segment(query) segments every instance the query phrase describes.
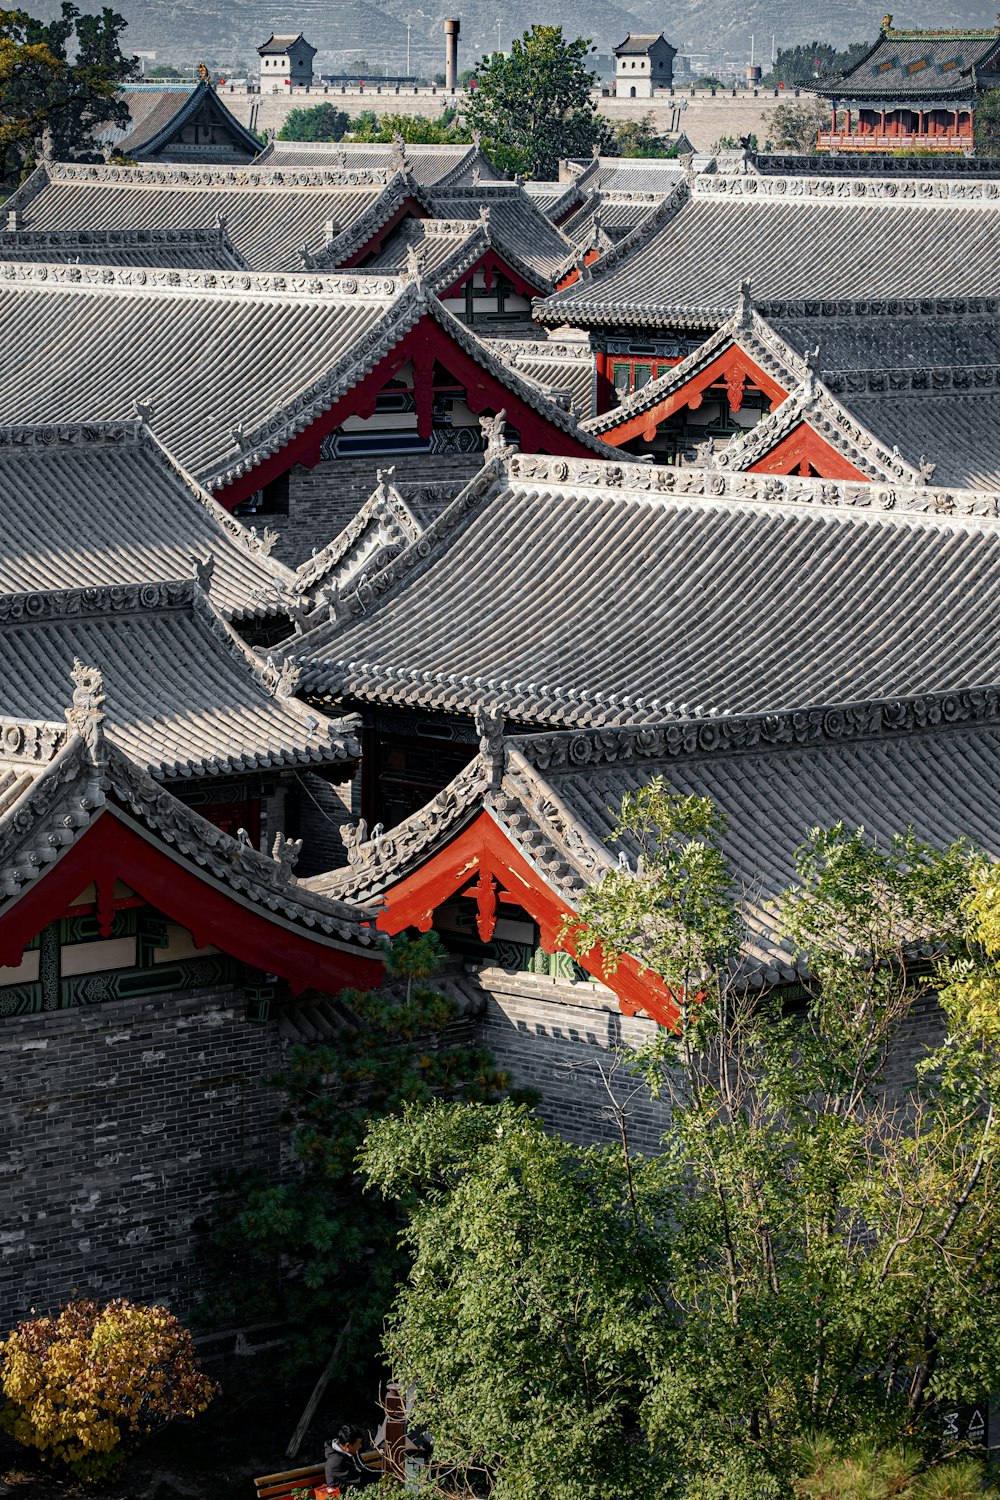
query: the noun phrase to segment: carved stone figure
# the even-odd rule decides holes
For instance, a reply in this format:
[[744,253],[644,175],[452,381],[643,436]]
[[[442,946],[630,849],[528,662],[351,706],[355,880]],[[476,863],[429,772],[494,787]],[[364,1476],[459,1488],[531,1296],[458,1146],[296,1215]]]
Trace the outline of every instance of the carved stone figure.
[[272,857],[278,864],[281,883],[286,885],[294,882],[294,869],[300,855],[302,846],[302,839],[294,840],[287,839],[283,833],[279,831],[275,837],[272,849]]
[[66,711],[67,722],[82,738],[92,761],[101,762],[105,753],[104,726],[105,716],[103,709],[105,698],[102,673],[97,669],[85,665],[75,657],[71,674],[74,685],[72,704]]

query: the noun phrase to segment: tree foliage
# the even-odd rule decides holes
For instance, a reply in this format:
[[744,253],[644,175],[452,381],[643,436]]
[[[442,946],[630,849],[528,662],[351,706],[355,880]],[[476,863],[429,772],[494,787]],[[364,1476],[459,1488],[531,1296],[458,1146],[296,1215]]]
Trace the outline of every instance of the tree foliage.
[[638,120],[627,120],[613,123],[611,138],[603,147],[607,154],[628,158],[671,158],[677,156],[677,148],[656,130],[652,114],[648,113]]
[[352,133],[352,140],[389,143],[396,137],[413,144],[463,144],[472,142],[471,131],[457,124],[458,112],[453,108],[446,108],[437,120],[426,116],[389,113],[379,116],[371,111],[364,111],[356,119]]
[[0,1416],[1,1426],[19,1442],[87,1481],[114,1476],[134,1444],[178,1415],[193,1417],[207,1408],[214,1394],[214,1384],[199,1370],[191,1335],[167,1308],[140,1306],[119,1298],[105,1305],[82,1299],[64,1305],[57,1316],[39,1316],[20,1323],[0,1346],[0,1384],[8,1401]]
[[591,92],[597,77],[586,65],[591,43],[581,38],[565,40],[561,26],[534,25],[512,44],[510,52],[484,57],[477,71],[478,85],[465,104],[465,124],[481,133],[485,152],[502,170],[537,178],[556,178],[560,157],[588,157],[607,146],[611,130],[599,115]]
[[350,123],[350,118],[346,112],[329,103],[324,103],[310,108],[297,108],[289,111],[276,139],[286,141],[319,142],[335,142],[341,140]]
[[[773,920],[802,979],[795,994],[767,987],[755,956],[760,937],[744,928],[724,854],[726,824],[710,800],[675,794],[657,780],[625,800],[616,837],[632,868],[615,868],[587,894],[574,927],[580,948],[634,954],[674,992],[684,1026],[618,1061],[664,1103],[672,1123],[659,1153],[644,1160],[630,1148],[626,1105],[618,1104],[621,1146],[585,1152],[548,1140],[524,1113],[432,1111],[373,1128],[363,1159],[371,1180],[392,1196],[422,1188],[407,1230],[414,1268],[397,1304],[387,1346],[395,1371],[417,1385],[423,1415],[442,1436],[438,1452],[463,1466],[491,1468],[502,1499],[575,1500],[613,1493],[706,1500],[780,1500],[804,1473],[801,1440],[818,1435],[841,1454],[865,1439],[884,1451],[908,1441],[920,1466],[942,1457],[940,1403],[982,1398],[1000,1380],[1000,1308],[995,1293],[999,1220],[995,1114],[1000,1087],[1000,877],[962,845],[935,851],[908,832],[883,843],[840,825],[808,834],[796,856],[796,884],[782,896]],[[945,1037],[915,1068],[907,1063],[905,1039],[939,1001]],[[610,1297],[615,1326],[601,1317]]]
[[973,116],[973,124],[976,154],[992,156],[1000,155],[1000,88],[994,88],[983,93],[977,100]]
[[815,41],[778,50],[775,62],[762,79],[762,86],[773,88],[781,86],[792,87],[810,83],[818,77],[827,77],[845,72],[856,65],[871,48],[871,43],[856,41],[840,52],[829,43]]
[[292,1131],[293,1168],[278,1181],[260,1176],[235,1182],[215,1237],[223,1285],[210,1313],[224,1322],[248,1312],[286,1317],[296,1332],[291,1361],[315,1364],[317,1344],[332,1343],[356,1295],[350,1348],[369,1351],[404,1265],[398,1245],[399,1218],[391,1208],[379,1213],[363,1196],[355,1156],[370,1125],[386,1114],[398,1115],[407,1105],[441,1096],[473,1100],[497,1098],[506,1082],[485,1050],[441,1041],[441,1032],[459,1017],[458,1007],[430,984],[443,952],[433,931],[412,941],[401,935],[386,946],[385,957],[390,974],[404,986],[402,993],[345,991],[338,999],[345,1023],[334,1042],[290,1047],[286,1069],[270,1081],[286,1100],[284,1122]]
[[127,107],[116,95],[121,84],[136,75],[136,61],[123,55],[119,42],[127,22],[107,6],[97,14],[81,14],[75,5],[63,0],[59,18],[43,24],[22,10],[0,10],[0,182],[15,182],[39,158],[44,137],[56,159],[98,159],[91,139],[94,127],[108,123],[127,125],[130,118]]
[[762,122],[771,133],[775,150],[780,152],[809,153],[816,151],[817,136],[820,131],[830,127],[830,111],[816,99],[804,99],[798,102],[791,101],[778,105]]

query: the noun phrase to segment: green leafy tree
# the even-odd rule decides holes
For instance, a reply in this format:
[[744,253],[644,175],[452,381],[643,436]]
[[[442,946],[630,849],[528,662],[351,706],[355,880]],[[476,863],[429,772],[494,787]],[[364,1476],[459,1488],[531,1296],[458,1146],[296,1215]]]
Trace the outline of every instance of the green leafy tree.
[[830,44],[815,41],[790,48],[779,48],[774,65],[762,78],[763,86],[773,88],[781,86],[792,87],[811,83],[818,77],[827,77],[845,72],[856,65],[869,50],[872,44],[865,42],[854,42],[840,52]]
[[405,1268],[397,1243],[399,1219],[392,1209],[379,1214],[363,1197],[355,1159],[370,1124],[387,1114],[398,1114],[408,1104],[440,1096],[473,1100],[498,1098],[506,1083],[486,1050],[450,1043],[440,1034],[459,1017],[458,1007],[430,984],[444,953],[433,931],[414,940],[399,936],[386,945],[385,962],[396,983],[390,991],[344,991],[338,1002],[346,1023],[333,1043],[290,1047],[285,1070],[270,1081],[286,1100],[285,1124],[291,1127],[294,1168],[277,1182],[260,1177],[234,1181],[213,1241],[220,1291],[207,1311],[214,1320],[263,1311],[287,1318],[295,1331],[291,1361],[314,1365],[318,1346],[332,1343],[353,1305],[350,1350],[370,1353],[394,1286]]
[[977,101],[973,117],[974,140],[977,154],[992,156],[1000,155],[1000,87],[984,92]]
[[587,156],[606,148],[611,136],[607,123],[600,117],[591,92],[597,77],[587,66],[587,56],[593,49],[586,39],[565,40],[561,26],[535,25],[512,43],[510,53],[484,57],[477,72],[477,88],[468,95],[464,113],[467,126],[481,133],[486,154],[503,170],[536,178],[555,178],[561,157]]
[[294,109],[289,112],[276,139],[286,141],[319,142],[336,142],[342,139],[350,123],[350,118],[346,112],[329,103],[323,103],[315,107]]
[[677,156],[677,148],[656,130],[652,114],[648,113],[640,119],[617,122],[612,126],[612,138],[603,148],[607,154],[630,158],[672,158]]
[[63,0],[59,18],[43,24],[22,10],[0,10],[0,182],[13,183],[36,163],[44,141],[57,159],[99,159],[91,137],[95,127],[110,123],[126,126],[131,116],[117,93],[121,84],[136,75],[136,60],[122,54],[120,41],[127,22],[107,6],[96,14],[81,14],[75,5]]
[[777,152],[808,153],[815,152],[818,132],[830,127],[830,111],[814,98],[780,104],[772,110],[762,122],[770,132]]
[[[801,978],[794,993],[765,985],[754,957],[760,934],[744,928],[723,850],[726,823],[708,799],[676,795],[658,779],[624,800],[616,838],[635,868],[614,868],[588,893],[568,927],[581,951],[634,955],[674,993],[682,1024],[616,1064],[663,1101],[672,1122],[660,1152],[644,1161],[629,1147],[628,1090],[614,1092],[621,1145],[587,1152],[541,1142],[526,1118],[454,1111],[383,1121],[371,1131],[363,1160],[372,1181],[402,1202],[419,1187],[407,1230],[414,1268],[397,1304],[387,1346],[396,1371],[416,1383],[426,1417],[441,1431],[440,1456],[491,1470],[498,1496],[564,1500],[617,1493],[705,1500],[783,1500],[815,1462],[802,1456],[801,1441],[818,1435],[842,1455],[864,1439],[882,1451],[909,1442],[919,1468],[942,1458],[940,1404],[995,1389],[1000,1375],[996,1118],[1000,1085],[1000,876],[960,845],[935,851],[907,832],[882,844],[842,825],[809,833],[796,857],[797,883],[779,900],[774,921]],[[938,999],[947,1039],[907,1075],[901,1033]],[[622,1322],[614,1333],[588,1302],[594,1274],[601,1291],[620,1279]],[[564,1266],[562,1281],[533,1280],[536,1252],[546,1267]],[[522,1448],[534,1459],[534,1491],[520,1462]],[[546,1422],[551,1434],[548,1462],[539,1461]],[[505,1274],[513,1293],[497,1307]]]
[[388,143],[399,136],[408,144],[460,144],[472,142],[471,132],[457,123],[458,111],[449,107],[436,120],[426,116],[389,113],[379,116],[370,111],[364,111],[356,119],[352,133],[352,140]]

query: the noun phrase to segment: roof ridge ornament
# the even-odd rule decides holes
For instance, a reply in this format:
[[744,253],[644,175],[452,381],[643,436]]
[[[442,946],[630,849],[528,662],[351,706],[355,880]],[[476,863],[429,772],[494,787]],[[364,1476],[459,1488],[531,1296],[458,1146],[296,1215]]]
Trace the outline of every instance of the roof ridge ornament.
[[302,839],[295,840],[289,839],[280,830],[276,833],[272,848],[272,858],[277,862],[279,879],[282,886],[296,883],[294,870],[302,848]]
[[216,557],[210,554],[207,558],[203,559],[194,554],[191,558],[193,573],[198,586],[206,596],[210,595],[213,574],[216,566]]
[[812,400],[816,397],[817,375],[820,364],[820,346],[818,343],[813,349],[807,351],[804,357],[807,373],[803,385],[803,394],[806,400]]
[[748,276],[740,284],[736,313],[738,327],[742,329],[748,329],[752,326],[753,304],[751,292],[751,280]]
[[406,142],[401,132],[397,130],[391,137],[391,163],[394,170],[405,172],[409,170],[409,164],[406,152]]
[[107,748],[103,725],[106,717],[103,711],[105,700],[103,676],[97,668],[85,665],[75,657],[71,674],[74,685],[72,704],[65,712],[67,723],[82,739],[91,763],[97,766],[104,765],[107,757]]
[[397,467],[393,465],[387,468],[377,468],[376,473],[377,478],[376,493],[379,500],[383,502],[388,501],[391,486]]
[[151,419],[155,414],[155,406],[151,403],[142,401],[134,397],[132,404],[132,412],[135,418],[143,424],[148,425]]
[[505,719],[501,710],[496,706],[489,707],[483,706],[475,709],[474,722],[476,731],[479,736],[480,753],[486,764],[489,789],[495,792],[500,787],[506,767],[507,755],[505,736]]
[[486,442],[484,457],[484,463],[502,460],[511,448],[506,439],[506,411],[504,407],[494,416],[480,416],[479,424]]
[[479,216],[480,223],[485,232],[489,233],[491,212],[489,204],[484,202],[480,205]]

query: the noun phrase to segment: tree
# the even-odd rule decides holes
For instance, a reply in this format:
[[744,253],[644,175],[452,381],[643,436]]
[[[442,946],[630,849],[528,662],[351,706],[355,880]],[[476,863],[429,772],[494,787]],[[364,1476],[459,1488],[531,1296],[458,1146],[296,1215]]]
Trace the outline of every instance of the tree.
[[356,119],[352,133],[352,140],[388,143],[399,136],[408,144],[463,144],[471,142],[471,132],[457,124],[458,110],[448,107],[437,120],[426,116],[389,113],[379,116],[370,111],[364,111]]
[[21,10],[0,10],[0,182],[15,182],[38,159],[44,137],[57,159],[98,159],[92,140],[94,127],[111,123],[126,126],[131,118],[126,104],[117,96],[120,85],[136,75],[136,59],[124,57],[119,44],[127,22],[107,6],[97,15],[81,14],[75,5],[63,0],[60,18],[44,24]]
[[277,139],[285,141],[318,142],[328,141],[333,142],[341,140],[350,123],[350,118],[346,112],[329,103],[324,103],[311,108],[297,108],[288,112]]
[[[775,921],[802,980],[793,993],[768,987],[754,958],[760,935],[744,930],[723,851],[724,821],[708,799],[675,795],[658,779],[624,800],[616,839],[635,867],[611,869],[567,922],[580,952],[632,953],[674,993],[681,1025],[616,1064],[669,1106],[671,1124],[660,1153],[643,1161],[629,1146],[627,1103],[618,1103],[621,1146],[583,1152],[541,1141],[524,1114],[417,1112],[373,1127],[362,1160],[373,1182],[402,1201],[419,1187],[407,1231],[414,1267],[396,1306],[386,1346],[396,1373],[417,1385],[421,1412],[442,1434],[439,1456],[491,1468],[502,1500],[529,1495],[520,1450],[538,1457],[547,1425],[552,1442],[534,1492],[542,1500],[575,1500],[588,1494],[681,1495],[688,1500],[781,1500],[816,1467],[800,1445],[820,1437],[841,1454],[865,1439],[883,1450],[908,1441],[918,1467],[945,1456],[941,1404],[994,1389],[1000,1374],[996,1123],[1000,1094],[1000,875],[960,844],[939,852],[907,832],[882,844],[843,826],[809,832],[796,858],[797,884],[779,899]],[[938,997],[948,1036],[905,1077],[901,1035]],[[613,1333],[598,1312],[619,1280],[622,1320]],[[627,1462],[631,1477],[595,1485],[603,1463]],[[498,1306],[505,1275],[512,1294]]]
[[478,86],[465,103],[465,124],[481,133],[486,154],[503,170],[537,178],[556,178],[560,157],[588,157],[605,148],[611,138],[609,128],[599,115],[591,91],[597,79],[585,64],[592,45],[582,38],[566,42],[560,26],[534,25],[512,44],[510,52],[484,57],[477,72]]
[[789,102],[778,105],[762,122],[771,133],[776,150],[806,154],[815,152],[818,132],[829,127],[830,111],[818,101],[810,99],[799,102]]
[[403,993],[345,991],[339,998],[344,1024],[334,1043],[292,1046],[284,1072],[269,1080],[285,1099],[284,1123],[292,1127],[293,1168],[276,1181],[260,1175],[233,1180],[217,1227],[214,1247],[221,1288],[208,1312],[213,1322],[265,1311],[288,1320],[294,1331],[290,1364],[313,1365],[325,1339],[330,1346],[344,1322],[346,1306],[357,1298],[348,1352],[371,1352],[395,1283],[406,1269],[397,1243],[400,1220],[394,1210],[379,1211],[363,1195],[355,1159],[370,1123],[387,1114],[399,1114],[407,1104],[440,1096],[470,1100],[498,1098],[507,1083],[485,1050],[442,1041],[441,1033],[459,1018],[458,1006],[428,983],[441,962],[442,947],[433,931],[412,941],[400,935],[385,946],[385,962]]
[[1000,88],[994,88],[983,93],[977,100],[973,116],[975,147],[977,154],[991,156],[1000,155]]
[[57,1316],[35,1317],[20,1323],[0,1346],[0,1384],[7,1399],[0,1423],[16,1440],[82,1479],[91,1481],[114,1476],[138,1441],[180,1414],[192,1417],[208,1408],[214,1394],[214,1384],[199,1370],[191,1335],[168,1309],[117,1299],[105,1305],[79,1298],[63,1306]]
[[855,42],[842,51],[838,51],[829,43],[811,42],[790,48],[781,48],[771,69],[761,79],[762,86],[770,88],[797,86],[810,83],[818,77],[827,77],[846,72],[855,66],[872,47],[868,42]]
[[615,123],[612,127],[612,139],[604,148],[608,154],[629,158],[671,158],[677,156],[677,148],[656,131],[652,114],[648,113],[637,121],[628,120]]

